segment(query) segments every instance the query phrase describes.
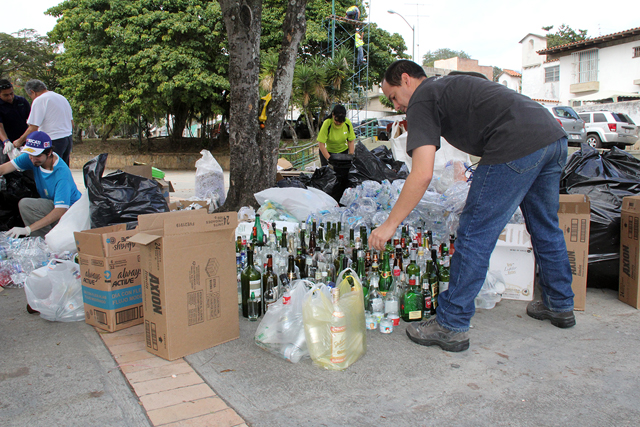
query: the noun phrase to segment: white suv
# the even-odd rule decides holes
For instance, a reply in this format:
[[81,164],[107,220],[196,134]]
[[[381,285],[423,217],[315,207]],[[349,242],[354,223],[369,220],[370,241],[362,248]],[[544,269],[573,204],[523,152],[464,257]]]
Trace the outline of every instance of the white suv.
[[630,117],[625,114],[606,111],[594,111],[592,112],[583,112],[579,113],[580,117],[584,120],[587,132],[586,142],[593,147],[598,148],[609,148],[613,146],[623,149],[627,146],[635,144],[638,139],[638,128]]

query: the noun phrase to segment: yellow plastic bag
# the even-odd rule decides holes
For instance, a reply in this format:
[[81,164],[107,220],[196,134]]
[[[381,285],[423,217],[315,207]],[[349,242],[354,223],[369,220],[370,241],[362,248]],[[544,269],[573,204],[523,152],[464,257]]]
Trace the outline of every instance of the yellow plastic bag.
[[[366,333],[362,285],[355,271],[347,269],[341,273],[336,282],[340,297],[337,308],[332,302],[330,290],[324,285],[312,289],[305,297],[302,313],[307,344],[310,355],[315,364],[326,369],[337,370],[343,370],[358,360],[366,351]],[[341,327],[335,328],[336,322],[340,323]]]

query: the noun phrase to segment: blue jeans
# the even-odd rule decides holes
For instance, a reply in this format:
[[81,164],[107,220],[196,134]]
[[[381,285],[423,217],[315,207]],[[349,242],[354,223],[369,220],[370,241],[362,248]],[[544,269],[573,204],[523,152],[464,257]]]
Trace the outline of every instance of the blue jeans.
[[437,316],[438,322],[445,328],[456,331],[467,331],[475,311],[474,299],[482,287],[489,265],[490,257],[499,236],[518,206],[521,208],[532,243],[536,262],[539,268],[539,283],[542,294],[542,300],[546,307],[553,311],[562,312],[573,310],[572,276],[563,234],[558,224],[559,194],[559,181],[567,156],[567,138],[562,138],[548,146],[522,158],[505,164],[479,165],[473,175],[473,179],[460,220],[454,254],[451,260],[449,289],[441,293],[438,299]]

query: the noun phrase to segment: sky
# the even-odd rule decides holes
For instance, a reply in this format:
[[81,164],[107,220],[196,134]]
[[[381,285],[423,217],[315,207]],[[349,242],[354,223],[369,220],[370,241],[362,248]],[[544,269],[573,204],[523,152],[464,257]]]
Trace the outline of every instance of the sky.
[[[421,58],[426,52],[444,48],[464,51],[481,64],[521,71],[521,46],[518,42],[529,33],[544,35],[543,26],[555,25],[553,31],[563,23],[575,29],[587,30],[588,36],[595,37],[640,27],[640,17],[637,13],[637,0],[619,0],[609,6],[602,2],[591,1],[575,2],[551,0],[448,0],[444,1],[424,0],[363,0],[368,6],[369,20],[391,33],[400,33],[405,40],[410,56],[413,32],[410,26],[414,26],[416,43],[415,50],[416,58]],[[56,19],[44,14],[47,9],[60,3],[60,0],[30,0],[26,2],[5,2],[2,9],[3,20],[0,32],[12,33],[24,28],[32,28],[44,35],[54,27]],[[390,8],[404,17],[409,25],[399,16],[387,12]]]

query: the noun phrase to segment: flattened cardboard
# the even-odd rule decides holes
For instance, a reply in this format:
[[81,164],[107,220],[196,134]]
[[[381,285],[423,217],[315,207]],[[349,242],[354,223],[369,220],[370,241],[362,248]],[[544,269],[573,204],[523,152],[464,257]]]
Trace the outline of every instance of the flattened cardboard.
[[560,197],[560,206],[558,214],[559,220],[559,226],[563,231],[573,278],[572,283],[572,289],[574,293],[574,310],[584,311],[586,307],[586,296],[590,227],[590,203],[588,197],[580,194],[568,195],[562,194]]
[[507,299],[529,301],[533,300],[533,294],[535,279],[535,259],[531,244],[531,239],[524,224],[508,224],[502,232],[490,259],[489,271],[499,271],[505,281],[506,289],[502,296],[503,299]]
[[87,324],[112,332],[127,328],[143,322],[142,294],[139,247],[126,239],[137,232],[133,230],[126,230],[125,224],[111,226],[74,233],[79,256],[79,261],[85,310],[85,320]]
[[640,196],[629,196],[624,197],[621,212],[621,233],[619,285],[619,300],[635,308],[640,308],[640,243],[639,239],[640,233]]
[[235,266],[235,229],[237,225],[237,214],[233,212],[208,215],[204,209],[139,216],[139,233],[130,239],[140,245],[144,312],[145,320],[146,347],[149,352],[169,360],[173,360],[240,337],[237,292],[237,280]]

